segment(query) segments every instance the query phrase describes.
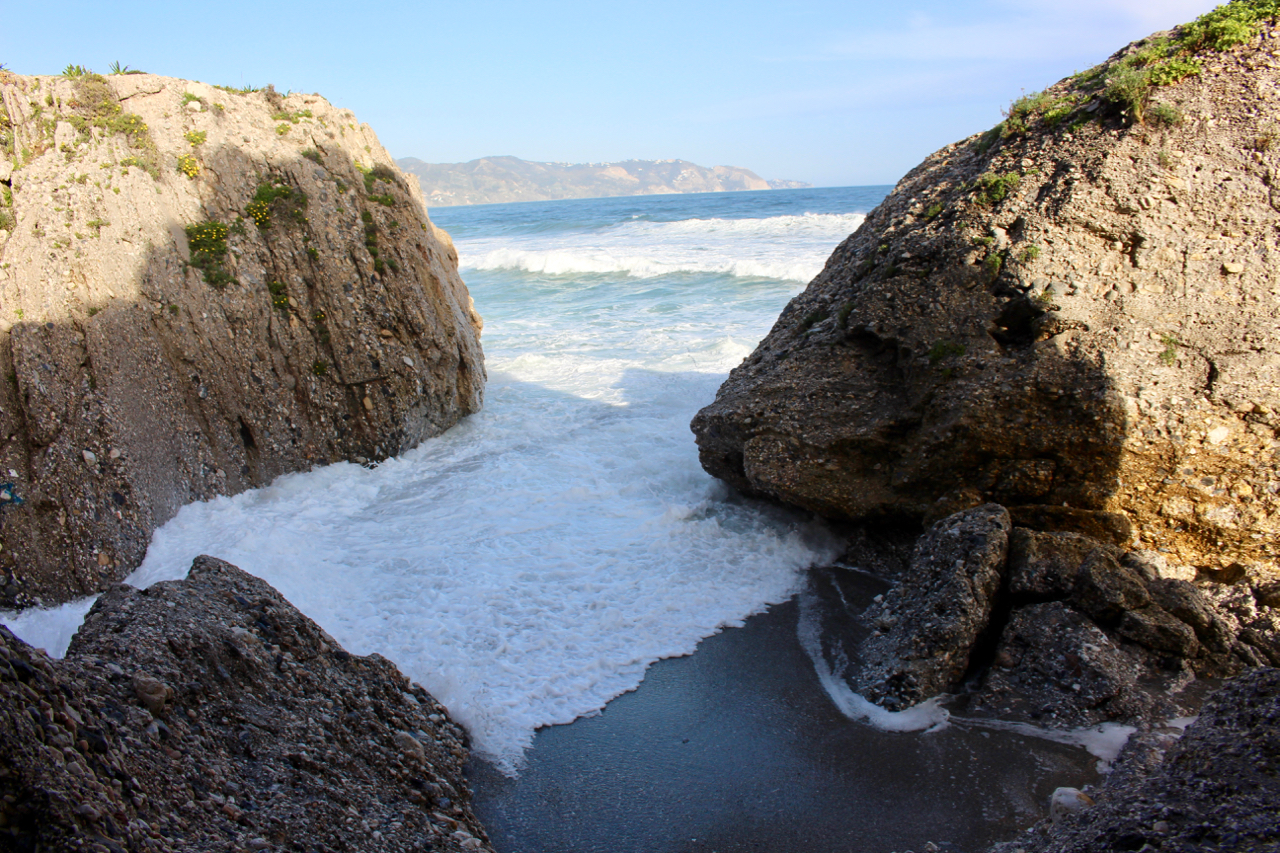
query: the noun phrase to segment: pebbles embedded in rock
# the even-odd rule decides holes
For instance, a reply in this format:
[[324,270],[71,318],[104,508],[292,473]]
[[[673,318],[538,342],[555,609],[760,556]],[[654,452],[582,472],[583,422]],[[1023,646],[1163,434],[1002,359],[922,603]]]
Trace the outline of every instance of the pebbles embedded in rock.
[[167,703],[173,695],[173,689],[166,684],[148,675],[140,673],[133,676],[132,683],[136,696],[154,716],[161,716]]
[[423,746],[419,740],[407,732],[400,731],[395,734],[394,739],[396,744],[405,754],[409,755],[418,760],[425,760],[425,751]]
[[1059,822],[1069,815],[1080,813],[1095,804],[1094,800],[1088,795],[1076,788],[1070,787],[1059,787],[1052,794],[1050,798],[1049,811],[1050,820],[1055,823]]

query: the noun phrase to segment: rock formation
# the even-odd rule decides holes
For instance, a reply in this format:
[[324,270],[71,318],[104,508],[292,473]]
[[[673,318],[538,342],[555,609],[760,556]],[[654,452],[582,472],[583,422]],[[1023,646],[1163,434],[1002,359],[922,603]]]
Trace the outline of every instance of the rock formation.
[[369,127],[317,96],[238,91],[150,75],[26,77],[0,71],[0,372],[0,608],[49,603],[100,590],[138,565],[151,533],[186,503],[265,484],[281,474],[337,460],[382,460],[444,430],[481,405],[484,378],[478,317],[461,280],[451,240],[429,222],[417,184],[400,173]]
[[[1280,36],[1267,22],[1259,34],[1237,46],[1182,56],[1177,35],[1137,43],[1099,67],[1015,103],[1002,126],[934,153],[908,175],[830,259],[823,272],[789,304],[770,333],[693,422],[704,468],[741,489],[843,520],[902,515],[927,522],[988,500],[1004,504],[1020,527],[1072,531],[1166,554],[1170,562],[1214,573],[1237,566],[1259,576],[1275,573],[1280,509],[1276,430],[1280,425],[1280,198],[1275,187],[1280,177]],[[1136,94],[1125,89],[1136,74],[1147,88]]]
[[380,656],[353,657],[263,581],[213,557],[199,557],[186,580],[160,583],[144,591],[118,584],[98,599],[63,660],[52,660],[0,627],[0,847],[7,850],[168,851],[319,850],[341,851],[488,850],[487,838],[472,813],[463,774],[465,736],[429,694]]
[[995,846],[990,853],[1077,853],[1124,850],[1199,851],[1215,850],[1243,852],[1276,850],[1280,831],[1280,767],[1275,757],[1280,751],[1280,670],[1265,668],[1240,676],[1208,700],[1199,717],[1174,744],[1169,733],[1148,738],[1131,748],[1125,762],[1089,798],[1097,802],[1055,823],[1042,822],[1015,841]]
[[[915,523],[927,529],[892,589],[865,611],[855,689],[892,710],[950,690],[967,713],[1074,726],[1119,719],[1146,729],[1113,782],[1092,797],[1063,789],[1056,826],[1042,825],[1002,851],[1276,849],[1276,670],[1255,668],[1229,683],[1175,748],[1162,723],[1199,705],[1195,676],[1224,676],[1280,661],[1280,576],[1275,539],[1280,519],[1280,271],[1280,145],[1280,37],[1273,2],[1235,0],[1191,24],[1129,46],[1104,64],[1015,102],[999,127],[934,153],[906,177],[833,256],[693,423],[704,468],[746,492],[786,502],[841,521]],[[874,555],[859,540],[848,561]]]
[[1201,695],[1183,692],[1198,676],[1213,678],[1235,675],[1258,664],[1280,666],[1280,610],[1269,604],[1275,593],[1269,584],[1196,584],[1177,578],[1158,552],[1128,552],[1079,534],[1012,528],[1005,508],[990,503],[940,520],[918,539],[914,553],[891,590],[861,617],[871,633],[860,645],[854,686],[859,693],[891,710],[900,710],[942,693],[963,691],[967,679],[966,711],[1071,727],[1114,721],[1149,726],[1194,712]]
[[809,187],[805,182],[763,179],[748,169],[730,166],[705,167],[683,160],[633,160],[614,163],[577,164],[528,162],[514,156],[484,157],[465,163],[427,163],[415,158],[404,158],[396,162],[404,171],[417,177],[424,195],[432,206],[444,206],[562,199],[661,194],[742,191]]

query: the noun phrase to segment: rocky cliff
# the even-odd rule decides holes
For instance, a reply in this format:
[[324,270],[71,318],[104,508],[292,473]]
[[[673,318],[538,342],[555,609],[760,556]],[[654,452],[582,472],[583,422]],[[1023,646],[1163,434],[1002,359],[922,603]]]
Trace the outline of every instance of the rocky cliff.
[[730,166],[703,167],[684,160],[633,160],[615,163],[581,164],[531,162],[508,156],[482,158],[464,163],[432,164],[411,157],[396,161],[404,171],[418,177],[422,191],[431,205],[442,206],[597,197],[801,188],[811,186],[803,182],[764,180],[748,169]]
[[705,469],[742,489],[839,518],[898,516],[928,520],[989,500],[1008,505],[1017,524],[1075,531],[1160,551],[1175,562],[1213,572],[1237,565],[1274,571],[1280,508],[1276,431],[1280,424],[1280,272],[1280,193],[1280,39],[1269,22],[1251,39],[1224,50],[1188,49],[1174,36],[1154,37],[1118,53],[1110,62],[1014,103],[1003,125],[928,156],[832,255],[824,271],[787,307],[770,333],[693,422]]
[[102,589],[137,566],[152,531],[186,503],[265,484],[281,474],[337,460],[382,460],[442,431],[481,405],[484,376],[477,315],[457,271],[456,253],[447,235],[430,224],[417,183],[401,174],[370,128],[318,96],[235,90],[149,75],[26,77],[0,71],[0,373],[0,608],[56,601]]
[[185,580],[157,584],[144,591],[119,584],[103,595],[94,606],[63,660],[52,660],[0,627],[0,850],[171,851],[320,850],[340,851],[489,850],[483,830],[472,813],[463,773],[466,737],[430,695],[382,658],[352,656],[265,583],[220,560],[200,556]]
[[1055,818],[1002,850],[1201,849],[1274,850],[1277,790],[1275,671],[1252,669],[1214,698],[1178,748],[1164,722],[1196,711],[1203,697],[1196,676],[1226,676],[1280,661],[1280,569],[1275,538],[1280,520],[1280,272],[1280,146],[1280,8],[1271,0],[1236,0],[1184,27],[1134,43],[1097,67],[1014,102],[1001,125],[928,156],[840,247],[693,423],[704,468],[745,491],[862,525],[845,560],[890,575],[894,586],[854,619],[860,648],[846,675],[860,693],[895,711],[950,691],[952,706],[982,716],[1073,726],[1120,720],[1148,729],[1124,760],[1127,775],[1097,792],[1098,810],[1072,789],[1062,789]]

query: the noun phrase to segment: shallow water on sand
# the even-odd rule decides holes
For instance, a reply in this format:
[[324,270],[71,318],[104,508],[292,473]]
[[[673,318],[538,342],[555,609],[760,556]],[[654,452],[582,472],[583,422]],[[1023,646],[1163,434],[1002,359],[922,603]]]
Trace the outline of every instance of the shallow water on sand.
[[804,592],[700,643],[695,654],[652,664],[638,689],[612,700],[600,715],[539,730],[518,778],[508,778],[480,759],[469,768],[476,791],[476,808],[499,853],[669,853],[701,851],[772,853],[919,850],[930,840],[944,849],[972,851],[1013,835],[1044,815],[1050,793],[1060,785],[1080,787],[1097,778],[1098,759],[1084,749],[1018,733],[988,731],[955,719],[929,732],[886,732],[843,715],[824,688],[804,636],[816,623],[833,628],[886,587],[877,580],[840,570],[816,570]]

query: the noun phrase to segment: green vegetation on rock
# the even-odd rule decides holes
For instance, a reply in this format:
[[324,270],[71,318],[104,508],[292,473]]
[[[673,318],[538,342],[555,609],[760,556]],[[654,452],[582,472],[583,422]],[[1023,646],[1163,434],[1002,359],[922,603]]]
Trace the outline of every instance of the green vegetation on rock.
[[215,221],[208,221],[185,227],[190,253],[190,266],[202,270],[206,283],[219,288],[235,280],[223,266],[228,250],[227,239],[229,226]]
[[273,214],[288,218],[297,224],[304,224],[307,220],[305,213],[308,198],[304,192],[278,181],[260,183],[254,196],[246,208],[246,212],[261,231],[271,227]]

